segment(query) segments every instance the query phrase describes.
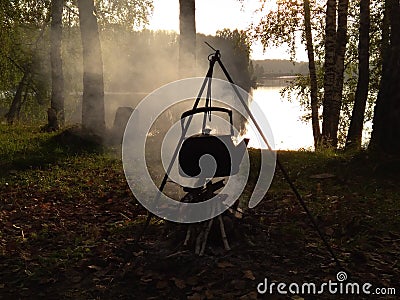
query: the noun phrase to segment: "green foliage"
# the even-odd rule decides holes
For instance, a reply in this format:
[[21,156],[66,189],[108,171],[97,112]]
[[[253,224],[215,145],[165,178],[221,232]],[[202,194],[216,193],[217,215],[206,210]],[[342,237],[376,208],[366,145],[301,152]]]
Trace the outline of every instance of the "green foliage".
[[[0,37],[2,41],[2,47],[0,47],[0,118],[6,114],[14,97],[16,89],[24,73],[28,74],[28,83],[23,95],[22,111],[17,116],[21,122],[42,123],[46,118],[46,109],[49,103],[50,91],[49,35],[49,9],[50,1],[39,1],[25,0],[23,1],[2,1],[0,8],[0,20],[1,24]],[[82,74],[81,59],[81,45],[77,19],[78,12],[72,1],[67,1],[64,12],[64,22],[67,26],[64,30],[63,56],[67,59],[64,60],[65,84],[67,94],[81,91],[82,81],[76,74]],[[152,10],[152,0],[134,1],[128,0],[126,1],[96,1],[100,22],[104,27],[111,28],[116,26],[130,30],[141,27],[148,22],[148,17]],[[66,108],[76,109],[77,105],[76,97],[68,97]]]
[[22,100],[24,109],[20,115],[17,111],[17,117],[24,121],[28,120],[35,121],[42,120],[45,115],[43,106],[47,104],[49,93],[49,74],[48,51],[48,41],[46,27],[49,20],[49,1],[37,1],[26,0],[22,1],[2,1],[2,5],[0,9],[0,20],[2,20],[2,26],[0,32],[3,44],[0,51],[0,90],[3,96],[0,103],[0,117],[3,117],[8,110],[9,106],[15,95],[15,90],[26,73],[26,81],[23,88]]
[[224,63],[227,67],[234,82],[243,88],[243,89],[248,90],[255,85],[254,71],[250,59],[251,43],[251,39],[248,33],[242,30],[236,30],[225,29],[217,31],[216,38],[214,42],[217,49],[220,49],[223,56],[222,59]]
[[153,0],[131,0],[115,1],[101,0],[95,2],[97,16],[98,16],[100,25],[103,27],[107,27],[109,25],[118,25],[118,27],[124,27],[128,29],[139,29],[148,24],[148,16],[152,13],[153,9]]
[[250,52],[251,42],[250,36],[244,31],[235,30],[231,31],[230,29],[222,29],[224,30],[219,30],[216,32],[216,36],[221,38],[232,42],[235,50],[236,51],[245,55],[248,57],[250,56]]
[[[143,29],[144,26],[148,24],[149,17],[153,11],[153,0],[126,0],[116,1],[100,0],[95,2],[95,12],[100,29],[109,28],[123,28],[130,31]],[[79,23],[79,13],[76,0],[67,0],[65,4],[66,9],[63,17],[64,23],[70,26],[77,26]]]
[[276,3],[276,7],[267,12],[258,25],[254,29],[253,36],[261,41],[264,47],[286,45],[290,48],[289,52],[292,58],[295,58],[296,48],[296,38],[302,29],[303,22],[301,13],[302,1],[294,0],[287,1],[285,0],[278,0]]

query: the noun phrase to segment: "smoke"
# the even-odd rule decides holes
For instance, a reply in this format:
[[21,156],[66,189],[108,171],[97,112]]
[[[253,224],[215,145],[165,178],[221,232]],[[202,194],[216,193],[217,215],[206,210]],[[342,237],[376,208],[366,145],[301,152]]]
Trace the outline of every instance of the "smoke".
[[[176,32],[164,31],[153,31],[145,30],[138,32],[127,31],[121,27],[114,26],[110,28],[102,30],[100,34],[104,69],[105,109],[106,126],[110,129],[113,127],[117,110],[121,107],[135,108],[140,101],[154,90],[170,82],[180,79],[179,60],[179,36]],[[66,123],[80,123],[81,119],[82,71],[81,44],[79,40],[80,36],[78,28],[71,28],[64,38],[64,49],[63,53],[66,87]],[[243,53],[235,49],[235,45],[230,41],[213,36],[197,35],[196,67],[193,76],[204,77],[209,66],[208,56],[214,52],[203,42],[208,42],[214,47],[221,50],[222,55],[221,59],[237,84],[248,90],[251,84],[248,72],[248,57],[243,57]],[[168,126],[176,121],[184,111],[191,108],[195,99],[175,107],[161,116],[154,125],[155,131],[168,130]],[[217,64],[213,76],[225,79],[224,75]],[[239,117],[235,124],[244,123]],[[244,126],[239,124],[239,128],[243,129]],[[154,102],[155,107],[159,104]]]

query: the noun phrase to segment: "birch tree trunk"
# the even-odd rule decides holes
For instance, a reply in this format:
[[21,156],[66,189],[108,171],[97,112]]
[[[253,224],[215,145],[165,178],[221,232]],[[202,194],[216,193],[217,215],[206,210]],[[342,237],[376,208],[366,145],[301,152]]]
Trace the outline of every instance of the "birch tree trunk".
[[322,135],[323,143],[328,147],[336,148],[338,143],[337,135],[339,126],[340,114],[342,101],[344,74],[344,63],[347,40],[347,21],[349,0],[339,0],[337,24],[337,31],[336,28],[336,0],[328,0],[327,5],[325,39],[325,56],[324,99]]
[[332,104],[332,124],[333,122],[331,129],[332,145],[335,149],[338,144],[338,137],[337,139],[339,124],[342,101],[343,93],[344,71],[344,65],[347,41],[348,41],[347,32],[347,24],[348,10],[349,0],[339,0],[338,9],[338,15],[336,39],[335,60],[335,82],[333,99]]
[[358,79],[353,110],[346,142],[346,149],[353,149],[357,150],[361,149],[362,133],[364,121],[364,117],[368,94],[369,78],[369,43],[370,21],[370,0],[360,0],[360,14],[359,37],[358,52],[359,56],[358,58],[359,62],[358,69]]
[[64,125],[64,83],[61,48],[62,38],[62,17],[64,1],[62,0],[51,0],[51,30],[50,34],[51,46],[50,50],[51,70],[52,83],[51,100],[51,108],[54,112],[55,117],[51,118],[49,113],[48,122],[48,128],[58,129],[58,125]]
[[94,11],[94,4],[93,0],[79,0],[78,2],[80,27],[83,53],[83,88],[82,111],[82,124],[83,128],[96,135],[103,136],[105,129],[104,87],[103,76],[103,67],[102,54],[97,21]]
[[9,109],[9,110],[6,115],[7,123],[11,125],[15,122],[20,113],[23,101],[23,93],[27,84],[28,84],[28,79],[30,75],[30,68],[26,70],[25,69],[23,76],[18,85],[13,100]]
[[316,71],[314,53],[313,41],[311,25],[310,0],[304,0],[303,4],[305,21],[306,48],[307,50],[310,81],[310,88],[311,106],[312,128],[313,132],[314,142],[315,149],[318,149],[320,146],[321,135],[319,123],[318,104],[318,89]]
[[333,145],[333,141],[337,133],[335,130],[334,117],[334,94],[336,76],[335,67],[335,54],[336,32],[336,0],[327,0],[326,20],[325,35],[325,61],[324,66],[325,70],[324,79],[324,87],[323,110],[322,139],[325,146],[329,146]]
[[184,77],[187,76],[195,76],[196,58],[196,32],[195,9],[195,0],[179,0],[180,13],[179,17],[180,27],[179,54],[179,68],[180,76]]

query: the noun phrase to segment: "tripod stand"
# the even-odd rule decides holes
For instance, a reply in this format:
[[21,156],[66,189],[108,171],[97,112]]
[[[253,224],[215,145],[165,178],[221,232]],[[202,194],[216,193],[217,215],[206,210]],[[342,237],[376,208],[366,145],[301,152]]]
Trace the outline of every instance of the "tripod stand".
[[[220,59],[221,58],[220,51],[213,48],[209,45],[215,52],[215,53],[209,56],[210,65],[207,73],[194,104],[192,109],[193,111],[197,109],[202,95],[207,84],[208,84],[206,103],[206,109],[211,105],[211,86],[213,71],[216,62],[218,64],[229,82],[245,111],[250,118],[267,147],[269,151],[273,151],[266,136],[263,132],[261,128],[240,92]],[[287,181],[294,194],[310,220],[314,228],[323,242],[338,267],[341,267],[340,263],[322,232],[319,228],[314,218],[287,172],[278,158],[276,158],[276,164],[281,171],[285,180]],[[194,115],[189,115],[186,123],[182,127],[182,135],[172,156],[172,158],[161,183],[154,201],[158,201],[164,189],[169,177],[173,165],[178,155],[179,149],[183,142],[188,129]],[[149,224],[153,215],[149,213],[142,231],[138,234],[136,241],[139,241]],[[205,113],[203,121],[203,130],[205,129],[206,113]]]

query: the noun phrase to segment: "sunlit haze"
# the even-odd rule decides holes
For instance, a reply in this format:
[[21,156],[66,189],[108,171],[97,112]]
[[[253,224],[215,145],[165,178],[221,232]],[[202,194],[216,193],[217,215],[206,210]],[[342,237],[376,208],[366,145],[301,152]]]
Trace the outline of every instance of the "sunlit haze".
[[[246,30],[252,23],[256,23],[261,17],[260,13],[254,13],[261,5],[259,0],[245,0],[241,2],[237,0],[202,0],[196,2],[196,29],[198,33],[214,35],[217,31],[225,28]],[[169,30],[179,32],[179,0],[154,0],[154,12],[149,24],[148,29],[157,30]],[[289,55],[286,47],[276,48],[268,48],[264,54],[260,42],[255,42],[252,47],[251,59],[289,59]],[[296,61],[304,61],[308,60],[303,45],[298,45]]]

